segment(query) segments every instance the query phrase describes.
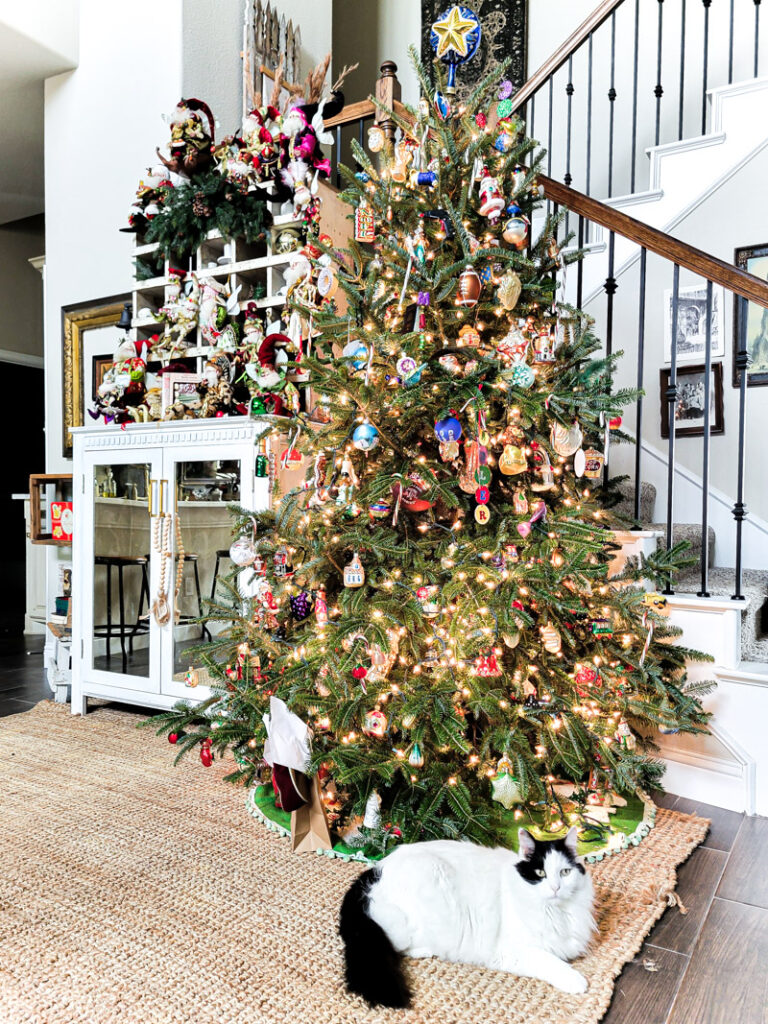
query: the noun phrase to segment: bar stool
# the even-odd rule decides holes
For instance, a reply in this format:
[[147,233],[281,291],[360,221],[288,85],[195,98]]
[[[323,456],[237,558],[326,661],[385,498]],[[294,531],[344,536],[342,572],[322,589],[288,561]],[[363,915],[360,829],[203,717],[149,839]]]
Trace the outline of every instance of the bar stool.
[[[177,625],[183,625],[195,622],[203,613],[200,581],[198,563],[198,555],[193,553],[185,553],[184,558],[184,568],[189,563],[193,568],[195,591],[198,610],[198,615],[179,614],[177,621]],[[201,623],[202,631],[200,635],[200,639],[206,639],[211,642],[212,636],[205,623]],[[181,603],[180,599],[178,603],[180,608]],[[178,554],[176,558],[178,562]]]
[[[133,637],[149,632],[149,621],[142,619],[145,599],[149,608],[150,600],[148,566],[149,556],[102,556],[97,555],[94,560],[95,566],[104,566],[106,570],[106,623],[94,624],[93,637],[106,640],[106,660],[111,662],[111,639],[117,635],[120,639],[122,662],[122,671],[126,674],[128,653],[133,654]],[[135,622],[126,622],[125,611],[124,570],[131,567],[141,568],[139,603]],[[113,623],[112,612],[112,568],[117,570],[119,613],[118,623]],[[126,637],[128,641],[128,650],[126,651]]]
[[215,596],[221,560],[225,558],[230,560],[230,553],[228,548],[217,550],[210,597],[212,603],[215,599]]

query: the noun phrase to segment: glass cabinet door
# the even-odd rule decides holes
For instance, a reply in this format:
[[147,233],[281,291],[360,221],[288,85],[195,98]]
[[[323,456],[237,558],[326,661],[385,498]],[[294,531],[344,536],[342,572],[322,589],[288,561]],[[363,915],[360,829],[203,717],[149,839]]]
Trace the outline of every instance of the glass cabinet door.
[[154,453],[113,452],[92,454],[84,486],[90,487],[89,528],[93,541],[86,569],[85,598],[89,613],[84,617],[85,647],[85,670],[89,676],[112,685],[145,691],[152,690],[153,656],[156,644],[151,610],[157,587],[153,541],[161,497],[159,483],[160,458]]
[[197,649],[227,628],[225,623],[202,623],[198,621],[208,610],[210,601],[214,600],[218,584],[232,569],[229,553],[232,537],[232,519],[227,505],[251,502],[255,455],[253,445],[224,448],[205,446],[167,451],[165,470],[174,512],[174,608],[173,623],[164,640],[167,656],[161,682],[161,693],[192,699],[204,699],[208,694],[209,675]]

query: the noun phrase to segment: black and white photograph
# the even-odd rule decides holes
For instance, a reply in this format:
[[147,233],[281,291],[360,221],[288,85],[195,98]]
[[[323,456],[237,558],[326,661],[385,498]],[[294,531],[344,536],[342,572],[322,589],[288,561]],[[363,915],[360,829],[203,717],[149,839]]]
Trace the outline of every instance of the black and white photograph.
[[[705,358],[706,342],[707,285],[703,284],[683,287],[678,290],[678,311],[675,337],[676,363],[700,361]],[[722,358],[725,352],[722,314],[724,301],[722,287],[712,287],[711,335],[712,358]],[[666,289],[664,295],[664,359],[667,364],[671,362],[673,324],[673,289]]]
[[[676,437],[699,436],[704,435],[705,401],[705,365],[696,365],[679,368],[677,374],[677,397],[674,416]],[[723,372],[722,363],[712,364],[710,392],[710,434],[724,434],[723,395]],[[666,395],[670,377],[670,370],[664,367],[660,372],[661,417],[661,437],[669,438],[669,405]]]
[[[768,385],[768,309],[750,301],[747,305],[746,340],[750,361],[747,371],[747,386]],[[756,246],[749,246],[735,249],[734,261],[736,266],[764,280],[768,280],[768,244]],[[738,350],[742,316],[741,303],[735,302],[734,307],[734,321],[733,344],[734,359],[732,383],[735,388],[740,385],[740,376],[735,364],[735,358]]]

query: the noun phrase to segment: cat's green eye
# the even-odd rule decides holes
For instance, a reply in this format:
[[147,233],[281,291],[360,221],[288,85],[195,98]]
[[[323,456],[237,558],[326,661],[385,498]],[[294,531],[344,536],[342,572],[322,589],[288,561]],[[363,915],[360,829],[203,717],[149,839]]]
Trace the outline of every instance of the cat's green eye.
[[572,869],[570,868],[565,868],[567,869],[562,869],[560,873],[562,877],[564,877],[570,874]]
[[536,875],[541,878],[545,877],[546,872],[542,869],[536,869]]

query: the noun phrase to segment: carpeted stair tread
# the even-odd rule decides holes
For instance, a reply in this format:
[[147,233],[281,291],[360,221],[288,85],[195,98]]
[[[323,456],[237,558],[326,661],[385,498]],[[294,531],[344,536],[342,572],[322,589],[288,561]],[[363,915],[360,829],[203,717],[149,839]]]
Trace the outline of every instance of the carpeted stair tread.
[[[750,601],[742,613],[741,626],[741,660],[748,662],[768,662],[768,570],[743,570],[742,595]],[[711,596],[730,598],[734,594],[735,574],[732,568],[715,567],[709,571],[708,590]],[[699,566],[681,574],[674,583],[675,593],[696,595],[701,588],[701,571]]]

